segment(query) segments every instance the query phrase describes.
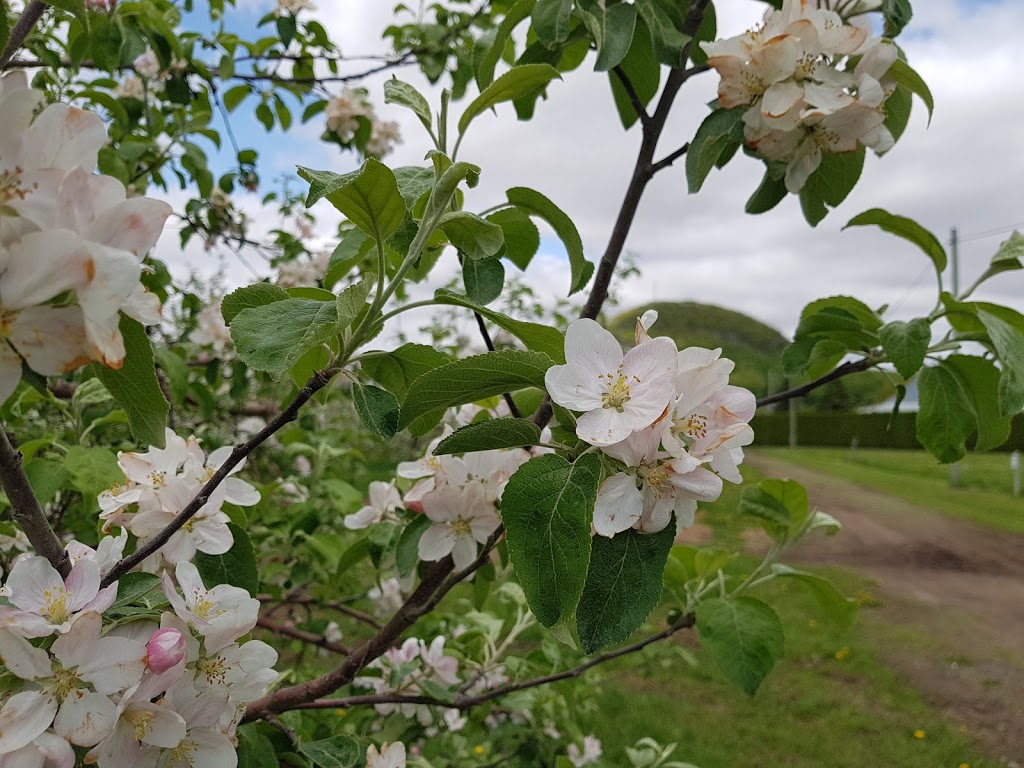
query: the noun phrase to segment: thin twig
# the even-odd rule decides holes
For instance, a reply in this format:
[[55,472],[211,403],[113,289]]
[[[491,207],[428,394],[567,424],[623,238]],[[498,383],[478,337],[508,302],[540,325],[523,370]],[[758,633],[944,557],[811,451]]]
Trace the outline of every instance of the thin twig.
[[170,524],[143,545],[138,547],[134,553],[118,562],[104,578],[102,586],[108,586],[158,550],[206,504],[211,494],[238,464],[266,440],[284,426],[294,420],[302,406],[329,383],[335,371],[317,371],[307,382],[287,407],[263,429],[247,442],[235,447],[227,459],[192,500],[175,518]]
[[[478,328],[489,352],[495,352],[495,347],[482,316],[479,312],[474,311],[474,315],[477,323]],[[521,414],[510,393],[506,392],[502,396],[508,407],[510,413],[513,417],[520,418]]]
[[256,620],[258,626],[270,632],[292,638],[324,649],[342,655],[348,656],[351,652],[349,648],[341,644],[328,640],[323,636],[284,624],[277,624],[264,617],[260,617]]
[[337,601],[320,602],[314,598],[302,597],[276,598],[270,595],[257,595],[257,599],[263,602],[279,603],[283,604],[290,603],[313,606],[335,610],[378,630],[382,628],[383,624],[370,615]]
[[652,172],[656,173],[673,165],[675,161],[684,155],[689,149],[690,144],[688,141],[678,149],[674,151],[661,160],[652,164]]
[[860,360],[847,362],[825,375],[813,381],[795,388],[761,398],[757,402],[757,407],[760,407],[801,397],[818,388],[833,381],[854,373],[866,371],[876,365],[879,361],[872,357],[866,357]]
[[647,112],[645,107],[631,80],[621,66],[615,66],[612,71],[618,79],[626,93],[642,126],[650,122],[651,117]]
[[19,524],[37,554],[45,557],[62,576],[66,578],[71,569],[70,559],[56,534],[50,525],[24,471],[21,454],[14,447],[0,423],[0,482],[9,500],[15,521]]

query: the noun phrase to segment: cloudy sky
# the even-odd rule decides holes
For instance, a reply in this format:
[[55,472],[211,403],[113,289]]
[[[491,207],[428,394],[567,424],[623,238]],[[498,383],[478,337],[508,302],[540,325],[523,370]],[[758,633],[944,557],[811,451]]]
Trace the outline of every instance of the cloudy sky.
[[[914,21],[900,39],[910,61],[931,86],[937,108],[930,128],[919,101],[903,140],[884,159],[869,156],[861,182],[848,200],[813,230],[805,223],[795,196],[764,216],[746,216],[742,206],[760,181],[763,165],[739,154],[724,171],[713,171],[701,193],[688,196],[681,163],[659,174],[648,189],[627,244],[643,274],[621,288],[623,307],[655,300],[696,300],[737,308],[790,334],[804,305],[817,296],[852,294],[875,306],[890,304],[894,317],[906,318],[928,314],[935,302],[935,281],[926,258],[908,243],[865,227],[840,232],[842,225],[862,210],[878,206],[916,219],[947,242],[952,226],[960,230],[961,285],[972,281],[1013,226],[1024,227],[1024,149],[1017,140],[1024,120],[1024,86],[1019,77],[1019,30],[1024,28],[1024,4],[1017,0],[917,0]],[[600,257],[632,168],[639,140],[637,128],[624,133],[615,112],[605,75],[592,72],[587,65],[551,85],[532,122],[517,123],[510,105],[477,120],[463,145],[460,157],[482,166],[481,184],[467,198],[467,209],[482,210],[502,199],[505,188],[523,185],[539,189],[564,208],[577,223],[591,261]],[[236,127],[242,141],[261,149],[263,179],[290,172],[296,163],[344,172],[355,168],[356,160],[316,141],[323,126],[316,120],[272,141],[240,113]],[[348,55],[384,52],[380,32],[393,21],[389,3],[378,0],[320,0],[317,15]],[[717,89],[714,72],[693,79],[684,89],[663,138],[661,156],[691,139]],[[386,75],[365,80],[382,118],[400,121],[405,142],[386,161],[393,165],[420,164],[430,143],[412,114],[383,103],[381,87]],[[530,271],[540,294],[551,299],[568,288],[568,269],[558,240],[546,239]],[[751,0],[717,0],[720,36],[731,36],[755,24],[765,5]],[[218,264],[197,247],[182,255],[169,232],[159,251],[180,276],[192,269],[210,273]],[[1024,278],[1014,275],[977,295],[1024,309]],[[240,0],[234,23],[247,24],[272,7],[272,0]],[[236,261],[223,262],[229,283],[252,282],[252,276]],[[409,67],[397,72],[437,103],[439,95]],[[337,219],[324,202],[315,210],[329,233]],[[451,265],[438,276],[441,283],[456,271]]]

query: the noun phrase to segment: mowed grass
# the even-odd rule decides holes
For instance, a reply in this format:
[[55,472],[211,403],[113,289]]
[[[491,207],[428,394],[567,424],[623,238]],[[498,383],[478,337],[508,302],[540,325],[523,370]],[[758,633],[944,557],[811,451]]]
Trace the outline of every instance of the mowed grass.
[[[662,651],[649,651],[620,660],[595,691],[590,708],[580,716],[580,726],[602,738],[608,765],[626,765],[623,749],[644,736],[679,745],[673,757],[706,768],[863,768],[870,766],[899,766],[905,768],[995,768],[1002,764],[977,753],[957,724],[950,724],[877,659],[878,647],[895,642],[884,622],[870,618],[871,607],[863,607],[861,621],[849,632],[828,623],[809,596],[794,587],[774,587],[761,594],[776,608],[786,629],[786,655],[752,698],[725,680],[697,643],[696,632],[680,639],[693,663]],[[849,595],[864,591],[869,585],[863,579],[840,570],[825,574]],[[753,566],[752,559],[738,562],[739,570]]]
[[757,448],[758,453],[836,476],[953,517],[957,517],[1015,533],[1024,533],[1024,497],[1017,498],[1012,495],[1012,478],[1009,453],[969,454],[961,463],[959,487],[951,487],[949,465],[940,465],[926,452],[867,449],[852,450],[835,448]]

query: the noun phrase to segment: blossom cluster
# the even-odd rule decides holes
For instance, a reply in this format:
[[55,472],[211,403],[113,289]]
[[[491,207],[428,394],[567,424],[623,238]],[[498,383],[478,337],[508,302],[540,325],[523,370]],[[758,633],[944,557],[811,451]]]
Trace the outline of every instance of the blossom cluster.
[[284,288],[315,286],[325,275],[327,271],[331,254],[330,250],[323,250],[304,258],[297,258],[281,264],[278,270],[277,284]]
[[221,299],[216,299],[196,314],[196,326],[189,336],[190,341],[200,347],[210,349],[216,357],[223,358],[233,346],[233,342],[229,328],[223,318],[221,307]]
[[[165,449],[152,448],[146,453],[119,452],[118,463],[125,477],[125,484],[109,489],[98,497],[105,529],[115,525],[130,530],[142,546],[174,520],[228,458],[232,451],[230,446],[218,448],[207,457],[195,437],[184,439],[167,428]],[[241,506],[251,506],[258,503],[262,496],[248,482],[233,476],[245,466],[243,459],[211,493],[207,501],[185,526],[176,531],[165,545],[142,563],[143,570],[155,573],[171,570],[179,563],[192,561],[197,551],[212,555],[225,554],[233,544],[228,515],[221,509],[225,502]]]
[[[65,580],[44,557],[25,555],[16,562],[2,591],[11,605],[0,608],[0,658],[15,682],[5,689],[0,717],[0,766],[40,765],[55,768],[71,768],[76,764],[73,746],[89,749],[84,762],[106,768],[206,765],[235,766],[234,732],[246,704],[262,695],[275,677],[276,652],[262,641],[237,642],[255,626],[260,603],[243,589],[223,584],[207,590],[194,564],[182,561],[174,571],[183,596],[165,573],[161,589],[171,609],[104,629],[104,612],[112,607],[119,584],[100,589],[101,578],[119,558],[127,537],[105,537],[95,551],[74,541],[67,548],[75,563]],[[48,639],[42,646],[29,641],[41,638]]]
[[848,23],[835,11],[818,7],[816,0],[785,0],[779,10],[768,10],[762,25],[736,37],[700,44],[708,56],[708,64],[720,74],[719,105],[726,109],[749,106],[743,116],[746,144],[767,159],[785,166],[785,185],[790,192],[798,193],[820,164],[824,153],[853,152],[862,144],[880,154],[892,147],[894,140],[885,125],[884,103],[896,85],[886,82],[884,77],[897,57],[897,47],[890,41],[870,36],[866,28]]
[[391,121],[382,121],[378,119],[373,107],[368,100],[364,90],[345,87],[340,94],[331,98],[328,102],[325,110],[326,118],[326,132],[332,135],[344,145],[349,145],[355,138],[361,126],[361,121],[368,122],[370,131],[365,147],[365,153],[377,157],[382,157],[391,152],[396,144],[401,142],[398,123]]
[[122,365],[126,349],[118,326],[121,312],[147,325],[160,322],[160,302],[140,284],[143,257],[155,244],[172,209],[164,202],[141,197],[128,199],[123,184],[112,177],[93,174],[99,151],[106,141],[106,130],[99,116],[62,104],[51,104],[36,115],[44,94],[29,87],[25,72],[12,72],[0,78],[0,309],[3,315],[3,337],[0,341],[0,402],[12,393],[21,379],[22,363],[43,376],[63,374],[95,360],[115,369]]
[[663,531],[674,515],[680,528],[692,524],[698,501],[714,501],[721,493],[724,480],[741,483],[738,465],[743,459],[742,447],[751,443],[754,435],[748,423],[757,408],[754,396],[747,390],[727,384],[735,364],[721,357],[721,351],[692,347],[679,351],[669,337],[650,338],[647,331],[658,315],[652,310],[637,322],[636,346],[624,355],[617,339],[592,319],[577,320],[568,326],[565,343],[566,364],[551,367],[546,374],[546,387],[554,403],[580,414],[576,422],[576,435],[619,463],[617,468],[599,487],[593,523],[596,534],[609,537],[632,528],[644,533]]

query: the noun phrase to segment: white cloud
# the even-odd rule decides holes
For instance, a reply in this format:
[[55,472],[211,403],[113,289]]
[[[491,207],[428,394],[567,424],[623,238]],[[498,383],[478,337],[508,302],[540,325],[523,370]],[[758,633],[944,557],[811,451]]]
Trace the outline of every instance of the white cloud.
[[[906,242],[865,227],[839,232],[842,225],[860,211],[877,206],[917,219],[945,241],[953,225],[966,235],[1024,221],[1020,179],[1024,177],[1024,152],[1019,147],[1017,127],[1024,124],[1024,89],[1019,80],[1019,30],[1024,27],[1024,4],[1013,2],[968,4],[954,0],[918,0],[909,34],[900,40],[912,64],[922,73],[935,94],[936,113],[929,129],[920,102],[900,144],[884,159],[869,157],[861,183],[847,201],[814,230],[804,222],[795,197],[762,216],[745,216],[742,205],[759,182],[762,165],[740,154],[723,172],[713,172],[700,195],[688,196],[681,163],[659,175],[649,187],[626,246],[638,255],[643,275],[623,288],[624,306],[653,299],[710,301],[746,312],[787,332],[794,328],[802,305],[817,297],[839,293],[855,295],[872,305],[891,304],[902,318],[928,313],[934,304],[934,278],[926,273],[927,259]],[[549,87],[550,96],[530,123],[517,123],[508,104],[476,121],[462,148],[462,157],[483,166],[482,184],[467,197],[467,208],[483,209],[500,200],[506,187],[533,186],[561,205],[578,224],[590,259],[599,260],[633,166],[639,130],[623,134],[610,97],[606,77],[582,68]],[[383,50],[379,32],[393,21],[389,3],[352,0],[322,1],[318,15],[348,54]],[[717,86],[712,72],[688,83],[670,121],[659,154],[665,154],[692,137]],[[282,168],[295,161],[349,171],[354,160],[322,145],[309,149],[320,128],[312,125],[265,146]],[[382,74],[365,81],[382,117],[401,122],[405,142],[388,161],[393,165],[420,164],[429,145],[416,119],[397,107],[382,104]],[[746,0],[718,0],[720,33],[732,35],[756,22],[764,5]],[[1001,237],[965,241],[960,253],[965,284],[982,271]],[[536,283],[552,297],[564,292],[569,280],[565,263],[547,258]],[[980,295],[1023,308],[1024,277],[1012,276]],[[417,86],[436,104],[440,96],[417,71],[406,67],[397,74]],[[453,108],[458,116],[466,101]]]

